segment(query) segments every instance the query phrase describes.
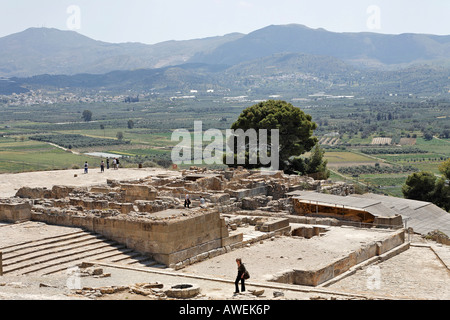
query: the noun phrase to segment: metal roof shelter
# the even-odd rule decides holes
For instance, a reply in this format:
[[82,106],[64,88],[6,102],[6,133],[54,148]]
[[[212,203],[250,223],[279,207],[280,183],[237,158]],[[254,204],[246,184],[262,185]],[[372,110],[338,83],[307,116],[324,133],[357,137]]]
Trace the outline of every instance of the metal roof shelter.
[[298,194],[292,198],[298,199],[303,201],[307,201],[314,204],[318,204],[332,206],[338,206],[342,208],[361,210],[374,213],[374,215],[378,216],[391,217],[397,215],[397,212],[385,206],[380,200],[364,199],[356,197],[342,196],[333,195],[325,194],[314,192],[302,192]]
[[426,234],[432,231],[438,230],[450,236],[450,214],[432,203],[414,200],[406,199],[374,194],[366,194],[362,195],[352,195],[348,197],[364,199],[371,201],[381,201],[383,204],[401,215],[406,222],[407,227],[411,227],[416,232],[422,234]]

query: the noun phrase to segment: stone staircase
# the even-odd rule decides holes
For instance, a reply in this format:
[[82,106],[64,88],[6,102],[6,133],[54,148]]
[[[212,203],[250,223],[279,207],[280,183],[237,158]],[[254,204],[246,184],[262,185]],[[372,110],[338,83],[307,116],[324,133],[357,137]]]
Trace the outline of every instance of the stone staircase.
[[49,275],[65,271],[69,268],[77,265],[84,261],[95,261],[139,267],[166,268],[150,257],[141,254],[131,249],[126,248],[126,246],[107,239],[100,235],[84,231],[79,230],[58,236],[20,243],[0,248],[0,252],[3,252],[3,273],[5,276],[10,275]]

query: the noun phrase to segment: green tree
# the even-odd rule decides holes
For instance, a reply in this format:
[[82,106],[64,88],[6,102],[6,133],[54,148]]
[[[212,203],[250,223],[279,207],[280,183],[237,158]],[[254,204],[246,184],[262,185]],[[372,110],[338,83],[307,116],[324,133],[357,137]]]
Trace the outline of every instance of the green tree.
[[433,134],[430,132],[425,132],[423,136],[426,141],[430,141],[433,140]]
[[[289,165],[289,159],[294,156],[299,156],[311,150],[318,142],[317,138],[312,136],[313,132],[317,127],[316,123],[312,121],[312,117],[293,105],[284,101],[278,100],[269,100],[252,106],[244,110],[236,121],[230,128],[234,130],[241,129],[245,131],[250,129],[254,129],[258,132],[262,129],[267,129],[269,137],[267,143],[271,144],[270,130],[275,129],[279,129],[279,157],[280,169],[285,170]],[[263,167],[258,159],[258,165],[250,165],[248,160],[244,166],[248,168]],[[235,166],[235,164],[227,164],[230,166]]]
[[446,211],[450,211],[450,187],[447,182],[445,178],[441,178],[436,182],[435,187],[433,194],[433,197],[432,202],[438,206],[446,210]]
[[310,175],[316,179],[325,180],[329,178],[331,173],[327,168],[328,161],[324,159],[324,151],[318,143],[314,148],[309,158],[299,157],[292,157],[289,161],[289,166],[285,170],[286,173],[291,174]]
[[127,124],[128,128],[129,129],[133,129],[134,127],[134,121],[133,120],[129,120]]
[[436,181],[437,177],[433,173],[429,172],[417,172],[419,173],[414,173],[408,177],[405,184],[402,189],[402,192],[405,198],[417,200],[422,201],[432,202],[435,198],[434,194]]
[[439,165],[439,170],[444,176],[447,180],[450,180],[450,158],[448,159]]
[[82,118],[83,118],[85,122],[88,122],[92,120],[92,115],[93,115],[91,111],[89,110],[84,110],[82,114]]
[[119,131],[121,132],[117,132],[116,137],[117,139],[121,141],[121,139],[122,141],[124,137],[123,132]]
[[324,156],[325,152],[320,146],[318,143],[314,148],[309,159],[307,159],[307,164],[306,173],[309,174],[315,174],[316,176],[315,178],[324,180],[329,178],[331,172],[327,169],[327,165],[328,161],[324,160]]

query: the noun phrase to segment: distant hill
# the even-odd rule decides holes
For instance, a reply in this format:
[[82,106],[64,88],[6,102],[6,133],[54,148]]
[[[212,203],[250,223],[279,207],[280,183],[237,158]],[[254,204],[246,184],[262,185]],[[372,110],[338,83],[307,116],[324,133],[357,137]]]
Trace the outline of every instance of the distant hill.
[[389,35],[373,33],[340,33],[330,32],[323,29],[313,29],[300,25],[273,25],[253,32],[236,40],[225,43],[209,53],[199,53],[190,60],[194,62],[200,62],[212,64],[223,64],[234,65],[242,62],[264,57],[278,53],[299,53],[328,56],[334,57],[349,62],[368,65],[400,65],[444,59],[448,60],[450,56],[450,36],[441,36],[418,34]]
[[9,79],[4,79],[0,78],[0,95],[9,95],[13,93],[19,94],[28,92],[29,90],[23,87],[23,83],[18,83]]
[[149,45],[138,43],[131,43],[113,44],[94,40],[73,31],[64,31],[48,28],[31,28],[22,32],[0,38],[0,76],[7,77],[26,77],[43,74],[60,75],[72,75],[80,73],[101,74],[117,70],[130,70],[146,68],[158,68],[185,63],[198,52],[208,52],[226,42],[238,39],[244,35],[236,33],[223,36],[183,41],[169,41],[153,45]]
[[102,74],[118,70],[129,70],[159,68],[189,63],[201,63],[215,65],[233,65],[282,53],[298,53],[333,57],[358,66],[380,67],[405,66],[415,63],[433,63],[437,61],[441,64],[450,62],[450,36],[443,36],[416,34],[389,35],[373,33],[342,33],[330,32],[323,29],[313,29],[300,25],[274,25],[246,34],[234,33],[229,35],[183,41],[169,41],[151,45],[139,43],[125,43],[115,44],[94,40],[73,31],[65,31],[49,28],[31,28],[19,33],[0,38],[0,77],[26,77],[43,74],[60,75],[72,75],[81,73]]
[[188,92],[193,89],[205,91],[209,89],[224,90],[233,90],[233,92],[245,92],[250,90],[257,93],[268,94],[282,93],[309,94],[324,92],[331,94],[384,94],[392,92],[402,94],[448,94],[450,90],[449,76],[450,68],[424,65],[412,66],[394,71],[361,69],[334,57],[292,53],[278,54],[245,62],[233,66],[192,63],[153,69],[146,69],[115,71],[103,74],[49,75],[41,75],[23,78],[12,78],[7,81],[0,81],[0,92],[3,84],[8,86],[2,90],[20,90],[45,88],[49,89],[62,88],[89,90],[105,90],[124,93],[128,90],[167,92],[171,94],[178,91]]
[[224,67],[199,64],[186,64],[182,65],[152,69],[141,69],[129,71],[124,70],[114,71],[103,74],[50,75],[41,75],[24,78],[11,78],[10,80],[27,88],[68,88],[89,90],[90,89],[96,90],[101,89],[113,91],[140,90],[159,90],[166,91],[191,90],[193,85],[199,86],[205,88],[215,83],[214,75],[218,72],[223,71]]
[[247,35],[236,33],[223,36],[183,41],[170,41],[152,45],[136,43],[113,44],[94,40],[75,32],[44,28],[32,28],[0,39],[0,94],[20,93],[35,88],[70,88],[119,91],[134,89],[139,90],[178,91],[194,89],[232,89],[236,91],[279,92],[313,93],[319,91],[376,93],[393,91],[404,93],[427,93],[446,94],[450,93],[449,77],[450,71],[450,36],[441,36],[414,34],[388,35],[372,33],[337,33],[319,29],[313,29],[300,25],[282,25],[263,28]]

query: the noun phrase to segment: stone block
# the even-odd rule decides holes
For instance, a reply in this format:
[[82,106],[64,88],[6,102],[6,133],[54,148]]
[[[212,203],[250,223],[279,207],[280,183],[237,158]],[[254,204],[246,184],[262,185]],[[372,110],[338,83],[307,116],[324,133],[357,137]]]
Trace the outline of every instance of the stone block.
[[39,188],[21,187],[17,192],[15,196],[21,198],[36,199],[51,198],[52,196],[52,191],[47,189],[48,188]]
[[0,203],[0,221],[11,222],[15,223],[16,222],[26,221],[31,219],[31,212],[32,206],[30,202],[24,202],[22,203]]
[[157,190],[152,186],[145,185],[127,184],[122,184],[120,187],[124,202],[133,202],[137,200],[147,200],[151,201],[156,199],[157,195]]
[[230,195],[227,193],[221,193],[219,194],[215,194],[210,197],[211,202],[214,203],[222,203],[230,201]]

